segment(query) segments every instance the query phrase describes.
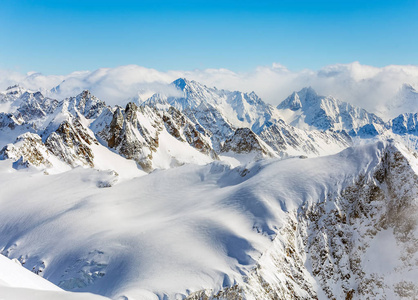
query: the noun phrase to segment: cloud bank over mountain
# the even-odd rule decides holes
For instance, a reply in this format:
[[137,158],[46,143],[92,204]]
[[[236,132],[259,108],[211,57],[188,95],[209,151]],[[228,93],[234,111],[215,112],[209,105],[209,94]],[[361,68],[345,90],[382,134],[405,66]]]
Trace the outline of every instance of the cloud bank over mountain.
[[276,106],[292,92],[307,86],[311,86],[321,94],[331,95],[374,112],[381,112],[385,110],[385,106],[394,98],[403,84],[418,85],[418,66],[412,65],[393,65],[382,67],[374,67],[354,62],[349,64],[336,64],[327,66],[317,70],[306,69],[298,71],[289,70],[283,65],[275,63],[270,66],[261,66],[248,72],[236,72],[226,69],[212,69],[184,71],[180,70],[160,71],[135,65],[129,65],[112,68],[103,68],[93,71],[78,71],[65,75],[45,75],[35,72],[24,74],[18,72],[6,70],[0,70],[0,88],[4,89],[8,86],[18,83],[27,88],[36,90],[41,89],[45,91],[58,87],[54,91],[55,97],[62,98],[76,94],[84,89],[88,89],[111,105],[117,104],[124,105],[128,99],[138,97],[144,100],[156,92],[167,94],[178,93],[174,88],[167,87],[167,84],[180,77],[184,77],[201,82],[209,86],[231,90],[238,90],[247,92],[254,91],[266,101]]

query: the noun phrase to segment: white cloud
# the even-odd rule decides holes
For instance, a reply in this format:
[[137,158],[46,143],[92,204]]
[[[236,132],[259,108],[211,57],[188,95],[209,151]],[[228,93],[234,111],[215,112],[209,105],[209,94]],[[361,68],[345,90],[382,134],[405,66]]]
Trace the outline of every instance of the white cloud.
[[406,83],[413,85],[418,84],[418,66],[410,65],[393,65],[380,68],[354,62],[349,64],[337,64],[324,67],[319,70],[309,70],[293,71],[278,63],[274,63],[270,66],[261,66],[249,72],[235,72],[225,69],[212,69],[185,71],[168,71],[164,72],[135,65],[130,65],[113,68],[104,68],[93,71],[79,71],[66,75],[44,75],[34,72],[26,74],[10,71],[0,70],[0,88],[4,89],[10,85],[18,83],[29,89],[50,89],[60,84],[60,96],[65,97],[77,94],[84,89],[89,89],[100,98],[112,105],[116,104],[125,105],[128,99],[140,95],[144,98],[155,92],[176,93],[166,85],[179,77],[184,77],[198,81],[208,86],[215,86],[220,89],[238,90],[246,92],[254,91],[267,102],[276,105],[294,91],[310,85],[321,94],[329,95],[365,108],[371,111],[378,112],[383,110],[384,105],[391,101],[402,85]]

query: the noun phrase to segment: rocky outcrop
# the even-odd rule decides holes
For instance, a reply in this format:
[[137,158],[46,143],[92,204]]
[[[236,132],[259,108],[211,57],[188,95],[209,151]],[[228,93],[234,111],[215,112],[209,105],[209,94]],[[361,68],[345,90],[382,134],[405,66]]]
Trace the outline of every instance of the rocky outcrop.
[[352,142],[351,138],[344,131],[340,132],[336,132],[331,130],[325,131],[305,131],[289,125],[281,120],[274,125],[265,128],[259,135],[261,139],[265,142],[281,156],[292,155],[321,155],[334,153],[342,150],[350,146]]
[[41,118],[45,117],[45,116],[54,112],[58,105],[58,101],[57,100],[45,97],[39,92],[32,93],[30,92],[26,92],[16,101],[20,104],[17,110],[18,112],[18,116],[22,118],[26,121],[35,120],[33,119]]
[[90,146],[93,143],[99,144],[98,143],[95,138],[91,136],[86,128],[76,119],[73,121],[70,119],[61,123],[56,131],[52,133],[46,138],[45,145],[52,153],[63,161],[72,166],[83,165],[93,167],[94,165],[94,154]]
[[[149,107],[139,107],[132,102],[127,104],[126,109],[117,108],[113,114],[112,121],[97,134],[106,142],[108,147],[114,149],[120,154],[126,158],[135,160],[142,169],[148,172],[152,170],[152,153],[155,152],[158,146],[158,137],[159,133],[162,129],[162,124],[158,121],[159,117],[156,111]],[[148,122],[139,122],[140,117]]]
[[[332,197],[328,196],[317,204],[306,208],[299,216],[300,224],[306,224],[306,232],[301,232],[305,243],[309,261],[312,265],[312,273],[317,279],[328,298],[362,299],[371,298],[402,298],[402,294],[408,294],[413,295],[418,288],[418,283],[413,280],[413,274],[408,274],[410,269],[418,267],[418,237],[416,216],[418,212],[418,189],[418,177],[401,151],[395,147],[389,146],[382,155],[381,161],[371,174],[365,174],[359,177],[352,186],[346,188],[338,195]],[[382,269],[387,271],[370,270],[368,267],[367,254],[374,240],[386,235],[395,237],[399,253],[398,260],[399,264],[394,268],[390,266]],[[389,237],[380,247],[392,247],[397,246],[390,244]],[[374,256],[379,254],[370,253]]]
[[217,159],[217,155],[211,147],[209,138],[198,131],[193,123],[189,121],[187,117],[173,107],[169,107],[167,111],[157,109],[147,105],[138,106],[132,102],[127,105],[125,109],[118,108],[114,111],[113,116],[109,124],[104,126],[98,133],[101,138],[106,141],[108,147],[115,149],[118,153],[127,158],[135,160],[142,169],[148,172],[154,169],[153,162],[153,155],[160,146],[160,134],[164,129],[171,135],[181,142],[187,143],[200,152],[214,159]]
[[10,86],[5,90],[7,91],[0,92],[0,103],[12,102],[19,98],[26,90],[22,87],[17,84],[16,85]]
[[222,148],[221,152],[234,152],[240,154],[256,153],[260,157],[275,157],[275,155],[268,147],[251,129],[247,128],[240,128],[235,131],[235,133],[232,138],[226,140]]
[[279,117],[275,108],[267,104],[253,92],[249,93],[245,93],[234,91],[219,90],[215,88],[211,88],[197,82],[188,80],[180,77],[171,84],[182,94],[178,96],[171,96],[166,99],[167,103],[173,106],[184,114],[194,123],[205,129],[210,134],[214,150],[218,152],[221,150],[222,144],[226,139],[231,138],[237,128],[247,127],[257,133],[268,124],[272,124],[277,121]]
[[10,144],[4,147],[0,152],[0,159],[12,159],[15,163],[16,168],[26,167],[32,165],[38,167],[51,167],[52,165],[49,159],[51,153],[43,143],[41,137],[36,134],[29,132],[19,136],[16,140],[14,144]]
[[103,111],[107,107],[105,103],[93,95],[88,90],[84,90],[84,91],[75,97],[69,98],[63,101],[69,101],[69,108],[73,115],[76,111],[88,119],[96,119]]
[[215,151],[219,152],[222,146],[222,142],[226,139],[231,137],[234,133],[235,128],[227,119],[224,115],[213,106],[207,103],[202,102],[197,108],[187,108],[182,111],[191,121],[197,125],[201,133],[205,132],[209,133],[211,138],[211,142]]
[[188,118],[179,111],[173,107],[170,107],[167,111],[163,112],[163,121],[168,132],[182,142],[186,142],[194,148],[200,152],[209,156],[214,159],[218,159],[216,152],[212,148],[210,142],[209,134],[202,128],[198,125],[196,125],[189,121]]
[[16,118],[13,114],[1,113],[0,114],[0,129],[7,128],[13,130],[18,126],[22,125],[25,121],[21,118]]

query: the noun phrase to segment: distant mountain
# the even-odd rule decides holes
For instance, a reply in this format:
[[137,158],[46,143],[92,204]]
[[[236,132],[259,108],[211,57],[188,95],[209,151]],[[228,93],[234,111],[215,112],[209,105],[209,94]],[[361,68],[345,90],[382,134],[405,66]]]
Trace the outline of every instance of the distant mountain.
[[389,118],[395,118],[400,115],[406,113],[418,113],[418,92],[416,88],[409,84],[404,84],[399,90],[394,99],[388,104],[386,108],[385,115]]
[[324,96],[318,95],[310,86],[292,94],[281,103],[277,107],[286,122],[301,129],[306,129],[310,130],[315,129],[323,131],[327,130],[340,131],[344,130],[351,135],[354,136],[359,133],[363,133],[361,129],[364,126],[369,125],[373,126],[378,134],[385,130],[385,122],[380,118],[374,114],[370,113],[363,109],[341,101],[330,96]]
[[0,92],[0,103],[2,102],[13,101],[20,97],[23,93],[28,91],[19,85],[12,85],[14,86],[10,86],[4,91]]
[[266,103],[254,93],[231,92],[214,88],[209,88],[199,83],[180,78],[172,83],[184,96],[170,97],[156,93],[142,104],[149,105],[162,110],[167,110],[171,105],[183,112],[196,125],[198,129],[210,135],[213,147],[216,151],[220,152],[226,139],[231,139],[237,129],[242,128],[249,128],[274,150],[278,156],[295,155],[314,155],[334,153],[347,147],[351,142],[350,138],[344,133],[326,132],[300,130],[283,122],[281,111]]
[[403,135],[404,134],[410,134],[417,135],[418,137],[418,113],[405,113],[400,115],[392,120],[391,121],[391,126],[394,133]]

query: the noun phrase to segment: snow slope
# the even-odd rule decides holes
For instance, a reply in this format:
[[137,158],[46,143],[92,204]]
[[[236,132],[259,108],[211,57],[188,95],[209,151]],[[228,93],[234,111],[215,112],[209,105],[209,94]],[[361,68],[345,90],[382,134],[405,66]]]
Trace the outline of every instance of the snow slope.
[[[293,248],[290,237],[301,231],[300,239],[313,240],[319,231],[312,229],[315,223],[313,210],[325,203],[324,218],[334,216],[334,204],[342,202],[338,199],[365,177],[367,186],[375,182],[374,174],[384,166],[387,173],[416,180],[416,175],[406,163],[417,166],[417,160],[405,149],[383,142],[376,142],[345,150],[337,155],[307,159],[299,158],[264,160],[235,168],[219,161],[202,166],[191,164],[172,169],[155,171],[146,176],[125,181],[108,188],[101,188],[100,182],[109,174],[101,171],[80,168],[54,175],[44,175],[35,171],[16,171],[10,167],[11,161],[0,161],[0,185],[3,192],[0,202],[0,250],[9,257],[24,260],[26,268],[40,270],[43,277],[68,290],[93,292],[116,299],[123,296],[133,299],[177,299],[188,295],[192,299],[199,299],[199,295],[221,292],[230,293],[233,288],[250,300],[259,295],[269,300],[276,297],[267,294],[263,281],[267,282],[276,295],[316,295],[340,296],[346,294],[345,281],[336,281],[329,293],[328,280],[321,276],[343,274],[348,265],[336,263],[332,273],[320,267],[328,264],[306,254],[304,245]],[[394,285],[403,281],[414,284],[416,266],[398,270],[392,266],[403,266],[402,252],[393,251],[391,259],[397,262],[388,266],[395,282],[384,282],[389,286],[385,295],[394,295]],[[385,157],[397,157],[405,168],[385,167]],[[294,229],[291,221],[301,210],[311,217],[298,220]],[[287,248],[292,249],[287,262],[277,263],[275,257],[286,258]],[[416,188],[405,180],[405,189],[417,196]],[[362,217],[356,226],[368,225],[373,219]],[[393,191],[383,203],[397,200],[397,192]],[[416,213],[414,206],[405,197],[404,202],[410,212]],[[362,282],[354,275],[350,281],[353,286]],[[360,264],[361,270],[372,270],[367,274],[379,271]],[[320,243],[308,242],[306,247],[321,247]],[[374,249],[372,243],[366,241],[361,247]],[[410,228],[410,234],[417,236],[417,226]],[[302,277],[288,276],[292,272],[301,272]],[[384,263],[376,256],[373,265]],[[413,250],[410,259],[415,260],[418,254]],[[337,234],[337,226],[326,229]],[[386,229],[399,228],[388,223]],[[407,249],[404,242],[400,242],[400,248]]]
[[5,300],[25,300],[29,299],[38,300],[72,299],[79,300],[101,300],[109,299],[101,296],[86,293],[72,293],[64,291],[50,282],[23,268],[17,260],[11,260],[0,254],[0,299]]

